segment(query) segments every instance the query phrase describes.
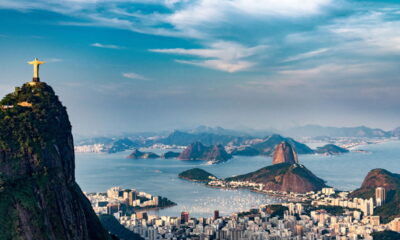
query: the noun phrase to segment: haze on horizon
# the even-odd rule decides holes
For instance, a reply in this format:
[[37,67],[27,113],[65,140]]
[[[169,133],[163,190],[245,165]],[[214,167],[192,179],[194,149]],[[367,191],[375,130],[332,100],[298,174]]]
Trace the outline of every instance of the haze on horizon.
[[361,126],[378,127],[387,130],[400,126],[400,66],[400,6],[396,0],[338,0],[310,0],[306,2],[298,0],[218,0],[61,0],[56,2],[48,0],[0,0],[0,50],[2,54],[0,96],[13,91],[14,87],[31,80],[33,67],[25,63],[35,57],[48,62],[41,66],[41,80],[51,85],[67,107],[75,134],[94,135],[124,132],[155,131],[206,125],[230,128],[282,129],[307,124],[317,124],[327,126]]

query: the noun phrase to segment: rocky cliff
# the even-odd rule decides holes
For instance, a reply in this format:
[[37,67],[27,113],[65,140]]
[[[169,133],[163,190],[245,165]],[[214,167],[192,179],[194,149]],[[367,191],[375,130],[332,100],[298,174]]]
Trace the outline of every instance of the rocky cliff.
[[206,146],[199,142],[195,142],[190,145],[179,155],[178,159],[183,160],[199,160],[210,161],[214,163],[217,163],[225,161],[231,158],[232,156],[226,152],[223,146],[222,145]]
[[295,151],[291,145],[288,142],[284,141],[277,145],[274,152],[272,164],[287,163],[291,164],[298,163],[298,160],[297,155]]
[[321,179],[316,176],[309,170],[305,166],[298,164],[281,163],[266,167],[250,173],[229,178],[225,179],[228,181],[248,181],[258,183],[264,183],[264,190],[272,190],[277,191],[290,192],[305,193],[309,191],[316,191],[321,190],[324,186],[326,188],[325,181]]
[[7,95],[0,103],[0,217],[0,239],[55,239],[59,240],[80,239],[110,239],[109,235],[103,228],[97,216],[93,211],[89,202],[75,181],[75,167],[73,138],[71,134],[71,127],[65,107],[61,103],[50,86],[42,82],[35,85],[24,84],[21,88],[16,88],[15,92]]
[[390,221],[397,217],[400,217],[400,174],[396,174],[391,172],[384,169],[373,169],[368,173],[363,182],[360,188],[351,193],[350,197],[364,198],[366,199],[371,198],[375,198],[375,190],[377,187],[381,187],[385,188],[386,192],[386,200],[384,204],[380,207],[375,208],[374,213],[377,215],[381,216],[381,220],[384,222]]

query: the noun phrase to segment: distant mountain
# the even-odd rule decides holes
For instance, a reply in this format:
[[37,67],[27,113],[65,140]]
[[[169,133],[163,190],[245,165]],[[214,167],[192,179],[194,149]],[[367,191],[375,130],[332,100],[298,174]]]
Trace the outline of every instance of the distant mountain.
[[314,153],[314,151],[306,145],[302,143],[298,142],[291,138],[287,138],[280,136],[282,135],[275,134],[268,137],[267,137],[261,142],[251,145],[252,148],[257,150],[263,155],[272,155],[274,151],[276,146],[282,142],[286,142],[290,144],[295,150],[298,154],[310,154]]
[[260,155],[260,151],[257,150],[257,149],[247,146],[243,147],[240,147],[233,149],[231,153],[232,155],[243,156],[255,156]]
[[137,149],[136,149],[126,158],[133,159],[149,159],[160,158],[160,156],[154,153],[150,152],[142,152]]
[[124,139],[119,139],[113,142],[110,147],[105,150],[109,153],[114,153],[124,151],[130,149],[134,147],[139,147],[138,144],[127,138],[122,138]]
[[318,148],[314,151],[319,154],[331,155],[335,155],[340,154],[347,153],[350,151],[346,149],[333,144],[327,144],[321,147],[316,147]]
[[102,144],[106,144],[104,145],[112,144],[115,140],[113,138],[107,137],[95,137],[93,138],[87,138],[77,141],[78,142],[74,145],[85,145]]
[[202,125],[194,129],[183,129],[180,131],[197,134],[200,133],[210,133],[218,135],[225,135],[241,137],[244,136],[249,136],[256,137],[258,138],[267,136],[277,132],[278,131],[274,129],[264,130],[260,130],[248,128],[243,128],[239,130],[227,129],[228,128],[218,127],[211,127]]
[[392,131],[392,135],[395,137],[400,137],[400,127],[397,128]]
[[157,142],[168,145],[176,145],[183,146],[188,145],[194,142],[200,142],[205,145],[215,145],[217,144],[226,145],[229,143],[239,144],[245,141],[245,140],[252,139],[252,137],[246,136],[241,136],[226,135],[222,135],[211,133],[204,132],[198,133],[191,133],[180,131],[175,131],[171,133],[171,134],[164,138],[157,140]]
[[305,126],[292,128],[288,130],[284,131],[285,134],[296,137],[316,137],[320,136],[337,137],[364,137],[368,138],[383,137],[390,137],[392,134],[388,132],[381,129],[374,129],[363,126],[355,127],[327,127],[316,125],[307,125]]
[[232,156],[226,152],[223,146],[222,145],[206,146],[199,142],[196,142],[191,144],[179,155],[178,159],[183,160],[199,160],[210,161],[214,163],[217,163],[225,161],[231,158],[232,158]]
[[225,179],[228,181],[248,181],[257,183],[261,183],[265,185],[264,190],[270,190],[286,192],[290,192],[305,193],[311,191],[318,191],[325,187],[326,187],[325,181],[321,179],[316,176],[309,170],[305,166],[298,164],[282,163],[265,167],[254,172]]
[[375,189],[378,187],[383,187],[386,191],[386,202],[381,206],[374,209],[374,214],[380,216],[382,221],[386,223],[392,220],[397,217],[400,217],[400,174],[396,174],[391,172],[384,169],[373,169],[368,173],[363,182],[360,188],[351,193],[350,197],[365,198],[363,199],[375,198]]
[[228,129],[220,127],[211,127],[202,125],[192,130],[188,130],[187,132],[194,134],[208,133],[211,134],[220,135],[237,136],[235,137],[242,136],[249,136],[249,134],[245,132]]
[[168,159],[172,158],[176,158],[181,154],[178,152],[169,151],[161,155],[161,158]]
[[285,141],[284,141],[275,146],[276,147],[273,156],[272,164],[276,164],[285,163],[293,164],[298,163],[298,161],[297,154],[289,143]]
[[217,179],[214,175],[202,169],[198,168],[194,168],[181,172],[178,176],[178,177],[184,179],[197,182],[209,182],[209,181]]

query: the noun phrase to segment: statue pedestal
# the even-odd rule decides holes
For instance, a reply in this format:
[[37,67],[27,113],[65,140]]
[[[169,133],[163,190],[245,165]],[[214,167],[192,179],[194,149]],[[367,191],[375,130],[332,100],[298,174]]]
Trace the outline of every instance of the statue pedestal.
[[40,82],[39,82],[32,81],[27,83],[31,86],[36,86],[40,84]]

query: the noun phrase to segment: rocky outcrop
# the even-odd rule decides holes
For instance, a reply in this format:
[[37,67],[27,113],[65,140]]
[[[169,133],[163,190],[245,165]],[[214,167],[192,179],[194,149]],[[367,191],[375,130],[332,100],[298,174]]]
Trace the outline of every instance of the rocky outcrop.
[[309,170],[305,166],[298,164],[281,163],[269,166],[250,173],[229,178],[225,179],[228,181],[247,181],[264,184],[264,190],[269,190],[287,192],[305,193],[311,191],[316,191],[320,190],[325,187],[327,187],[324,180],[321,179],[316,176]]
[[150,152],[142,152],[137,149],[135,149],[131,154],[127,156],[127,158],[132,159],[149,159],[160,158],[160,156],[154,153]]
[[373,169],[368,173],[363,182],[360,188],[351,193],[350,197],[365,198],[363,199],[375,198],[375,189],[378,187],[383,187],[386,192],[386,200],[382,206],[375,208],[374,214],[380,216],[382,221],[385,223],[390,221],[397,217],[400,217],[400,174],[396,174],[391,172],[384,169]]
[[274,152],[272,164],[288,163],[291,164],[298,163],[298,160],[297,155],[295,151],[292,147],[288,142],[284,141],[277,145]]
[[347,153],[350,151],[346,149],[333,144],[327,144],[321,147],[316,147],[318,148],[314,151],[319,154],[330,155],[336,155],[340,154]]
[[199,142],[195,142],[190,145],[179,155],[178,159],[183,160],[200,160],[209,161],[213,163],[217,163],[225,161],[231,158],[232,156],[226,152],[223,146],[222,145],[206,146]]
[[167,159],[176,158],[181,154],[178,152],[169,151],[161,155],[161,158]]
[[[90,203],[75,181],[75,164],[73,138],[71,132],[71,125],[65,108],[58,99],[51,87],[44,83],[33,85],[25,84],[13,93],[9,94],[1,101],[0,105],[14,106],[12,108],[0,110],[0,217],[0,224],[1,228],[0,239],[45,239],[58,240],[97,239],[101,240],[110,238],[92,209]],[[28,102],[32,106],[26,107],[17,104],[21,102]]]

